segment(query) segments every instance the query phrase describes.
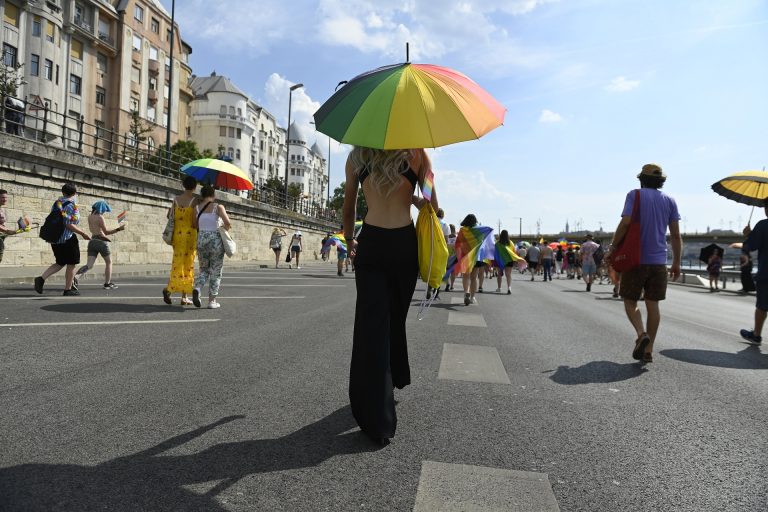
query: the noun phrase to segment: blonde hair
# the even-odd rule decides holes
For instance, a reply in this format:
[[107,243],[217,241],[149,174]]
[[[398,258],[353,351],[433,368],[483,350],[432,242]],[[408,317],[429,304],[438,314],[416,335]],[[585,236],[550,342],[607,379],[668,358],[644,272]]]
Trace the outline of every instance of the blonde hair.
[[363,168],[368,168],[368,178],[378,192],[388,196],[402,184],[402,171],[414,154],[414,150],[406,149],[386,150],[355,146],[350,154],[350,160],[358,177]]

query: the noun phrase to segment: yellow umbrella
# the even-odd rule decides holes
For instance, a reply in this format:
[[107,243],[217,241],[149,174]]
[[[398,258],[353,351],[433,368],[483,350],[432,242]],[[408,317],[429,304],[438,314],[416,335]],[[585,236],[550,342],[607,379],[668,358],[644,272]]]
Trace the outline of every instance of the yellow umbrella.
[[720,195],[740,203],[755,206],[765,206],[765,201],[768,197],[768,174],[764,167],[762,171],[753,170],[740,172],[735,173],[713,184],[711,188]]

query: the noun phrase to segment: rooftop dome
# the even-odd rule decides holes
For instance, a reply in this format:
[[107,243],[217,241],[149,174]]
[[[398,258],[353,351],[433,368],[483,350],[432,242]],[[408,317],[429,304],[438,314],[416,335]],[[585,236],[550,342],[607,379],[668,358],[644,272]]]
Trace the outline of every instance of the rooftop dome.
[[303,128],[294,121],[289,128],[288,135],[288,139],[292,141],[297,140],[295,141],[300,141],[306,144],[308,139],[305,133]]
[[317,141],[311,146],[311,151],[318,155],[322,158],[326,158]]

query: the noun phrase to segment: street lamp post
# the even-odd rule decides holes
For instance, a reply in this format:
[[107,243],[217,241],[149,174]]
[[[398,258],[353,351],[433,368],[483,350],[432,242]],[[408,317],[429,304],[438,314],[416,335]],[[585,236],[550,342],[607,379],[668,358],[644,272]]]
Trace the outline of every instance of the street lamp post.
[[292,92],[304,86],[300,83],[294,85],[290,87],[289,92],[289,101],[288,122],[288,126],[286,132],[286,153],[285,176],[285,180],[284,189],[286,205],[287,207],[288,201],[288,174],[289,164],[290,142],[291,109],[292,101]]
[[166,121],[166,166],[170,168],[171,164],[170,136],[171,132],[172,106],[173,76],[173,59],[174,51],[175,29],[175,0],[172,0],[171,25],[171,30],[170,53],[169,58],[170,60],[169,79],[168,112],[168,117]]

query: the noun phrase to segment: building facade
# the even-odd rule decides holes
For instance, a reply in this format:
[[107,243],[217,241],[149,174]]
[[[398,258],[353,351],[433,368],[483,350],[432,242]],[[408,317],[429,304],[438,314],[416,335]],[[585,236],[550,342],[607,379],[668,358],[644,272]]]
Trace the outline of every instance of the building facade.
[[[190,46],[181,40],[177,26],[175,32],[174,60],[170,60],[170,16],[157,0],[35,0],[20,1],[0,0],[0,14],[3,20],[2,42],[4,65],[11,66],[21,63],[25,82],[15,95],[28,101],[26,130],[42,130],[34,118],[47,104],[51,121],[46,127],[46,140],[103,157],[113,136],[106,133],[112,131],[130,142],[131,110],[137,110],[148,130],[146,142],[149,148],[165,143],[165,127],[168,122],[169,100],[171,104],[171,143],[186,136],[191,91],[188,86]],[[82,141],[79,136],[81,120],[95,126]],[[172,65],[174,74],[172,86],[169,80]]]
[[[200,149],[210,149],[215,153],[229,157],[235,165],[248,173],[256,188],[264,186],[271,177],[284,180],[286,156],[286,131],[278,125],[276,118],[268,111],[254,102],[241,90],[226,77],[213,73],[208,77],[193,77],[190,83],[194,96],[190,111],[190,139],[196,142]],[[322,203],[324,189],[322,184],[327,184],[326,161],[315,146],[309,148],[305,135],[292,125],[288,184],[297,183],[306,197]]]

